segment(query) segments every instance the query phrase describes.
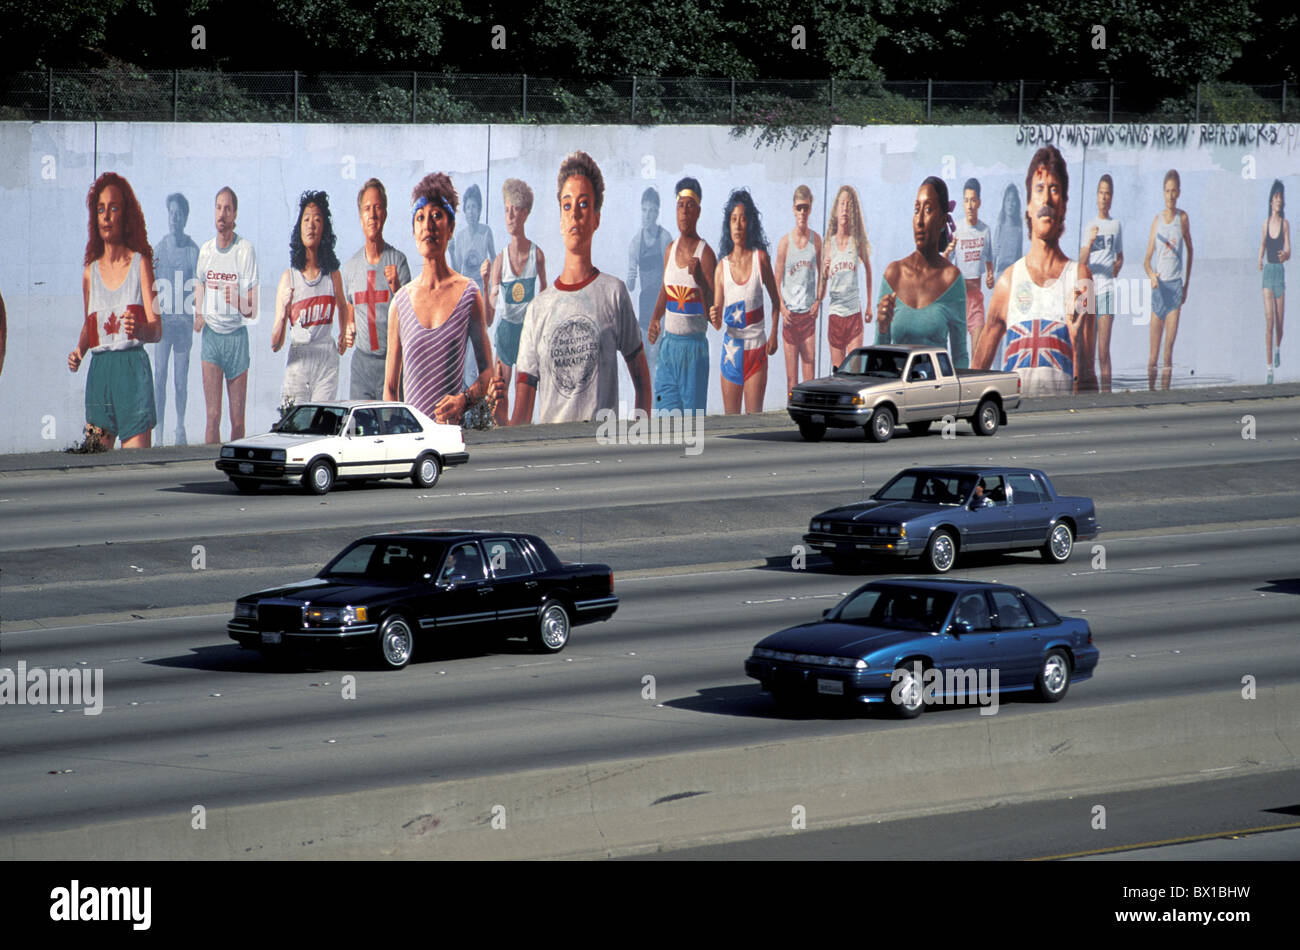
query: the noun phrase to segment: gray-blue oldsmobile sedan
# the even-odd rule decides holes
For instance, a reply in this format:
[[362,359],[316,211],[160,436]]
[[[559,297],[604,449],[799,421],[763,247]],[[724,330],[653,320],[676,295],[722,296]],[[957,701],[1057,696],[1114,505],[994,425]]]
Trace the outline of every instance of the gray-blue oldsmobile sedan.
[[840,566],[850,567],[867,558],[919,558],[931,572],[944,573],[952,568],[960,552],[1038,550],[1049,563],[1066,563],[1076,540],[1091,540],[1100,534],[1091,498],[1059,495],[1047,475],[1038,469],[962,465],[906,469],[890,480],[866,501],[834,508],[812,517],[804,542]]
[[898,717],[913,718],[933,702],[984,702],[993,695],[1032,691],[1044,702],[1060,701],[1073,683],[1090,678],[1100,658],[1088,623],[1080,618],[1062,618],[1029,593],[1010,585],[941,579],[902,579],[866,583],[823,614],[822,620],[785,629],[760,640],[745,663],[745,674],[757,680],[779,705],[796,705],[818,697],[870,704],[886,703]]

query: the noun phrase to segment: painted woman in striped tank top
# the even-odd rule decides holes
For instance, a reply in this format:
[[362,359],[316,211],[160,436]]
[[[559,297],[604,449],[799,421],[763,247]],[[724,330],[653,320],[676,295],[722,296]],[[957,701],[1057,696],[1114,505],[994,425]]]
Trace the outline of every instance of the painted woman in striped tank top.
[[[395,402],[403,392],[406,401],[439,423],[459,424],[467,407],[488,394],[493,399],[504,397],[504,384],[492,371],[492,351],[487,333],[483,298],[474,280],[451,269],[447,261],[448,247],[454,233],[458,196],[449,176],[434,172],[422,179],[412,192],[412,230],[423,264],[420,274],[395,294],[392,311],[398,319],[390,318],[384,399]],[[479,375],[472,385],[462,391],[462,373],[467,345],[472,343]]]
[[84,319],[77,347],[68,356],[69,370],[76,373],[87,351],[91,353],[85,397],[88,443],[93,440],[110,450],[119,436],[125,449],[151,447],[151,432],[157,423],[150,361],[142,344],[161,340],[162,324],[154,301],[153,252],[148,242],[143,213],[128,181],[109,171],[95,180],[86,199],[89,215],[83,282]]
[[[723,229],[719,252],[721,256],[715,276],[714,304],[710,309],[710,320],[724,329],[721,363],[721,388],[725,413],[740,414],[743,399],[745,412],[761,412],[767,381],[768,358],[775,353],[778,345],[780,299],[767,251],[759,214],[748,191],[739,188],[731,193],[724,211]],[[772,325],[770,335],[765,334],[763,292],[765,287],[772,301]]]

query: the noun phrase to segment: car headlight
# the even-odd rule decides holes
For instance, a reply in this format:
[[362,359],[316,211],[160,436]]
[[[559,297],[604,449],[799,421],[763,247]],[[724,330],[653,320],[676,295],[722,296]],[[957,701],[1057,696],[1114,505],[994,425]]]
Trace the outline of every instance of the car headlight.
[[236,603],[234,609],[234,617],[238,619],[256,619],[257,615],[257,605],[254,603]]
[[272,450],[270,457],[272,461],[280,462],[284,462],[286,458],[286,451],[282,449],[278,450]]
[[865,405],[865,399],[860,395],[853,395],[849,401],[850,406],[861,406]]
[[754,658],[765,659],[770,659],[774,657],[774,651],[764,648],[754,648],[752,655]]
[[233,458],[235,455],[235,451],[233,447],[229,446],[223,446],[221,450],[221,457],[226,458]]
[[367,608],[363,606],[355,607],[350,605],[345,607],[324,607],[307,609],[305,614],[307,623],[311,625],[347,625],[367,621]]

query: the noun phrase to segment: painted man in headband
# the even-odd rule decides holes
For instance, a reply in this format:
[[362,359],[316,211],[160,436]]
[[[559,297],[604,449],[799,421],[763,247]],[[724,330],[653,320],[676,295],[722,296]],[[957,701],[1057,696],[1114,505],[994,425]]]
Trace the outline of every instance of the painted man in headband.
[[675,185],[678,237],[664,252],[662,284],[648,331],[648,341],[653,344],[660,340],[654,387],[656,412],[706,410],[709,369],[708,345],[706,339],[708,320],[705,302],[713,300],[712,276],[718,267],[715,253],[696,230],[701,208],[701,186],[695,178],[685,177]]

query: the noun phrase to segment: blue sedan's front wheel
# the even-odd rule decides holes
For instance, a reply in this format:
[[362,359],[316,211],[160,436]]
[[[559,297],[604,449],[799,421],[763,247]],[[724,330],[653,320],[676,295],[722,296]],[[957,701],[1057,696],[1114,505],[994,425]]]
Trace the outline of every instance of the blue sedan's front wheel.
[[1065,696],[1069,688],[1071,668],[1069,657],[1064,650],[1057,648],[1049,651],[1045,656],[1034,686],[1038,696],[1044,702],[1058,702]]
[[892,685],[887,701],[890,710],[898,718],[911,719],[920,716],[925,709],[923,679],[917,675],[921,667],[917,664],[912,666],[902,666],[895,670],[891,679]]

